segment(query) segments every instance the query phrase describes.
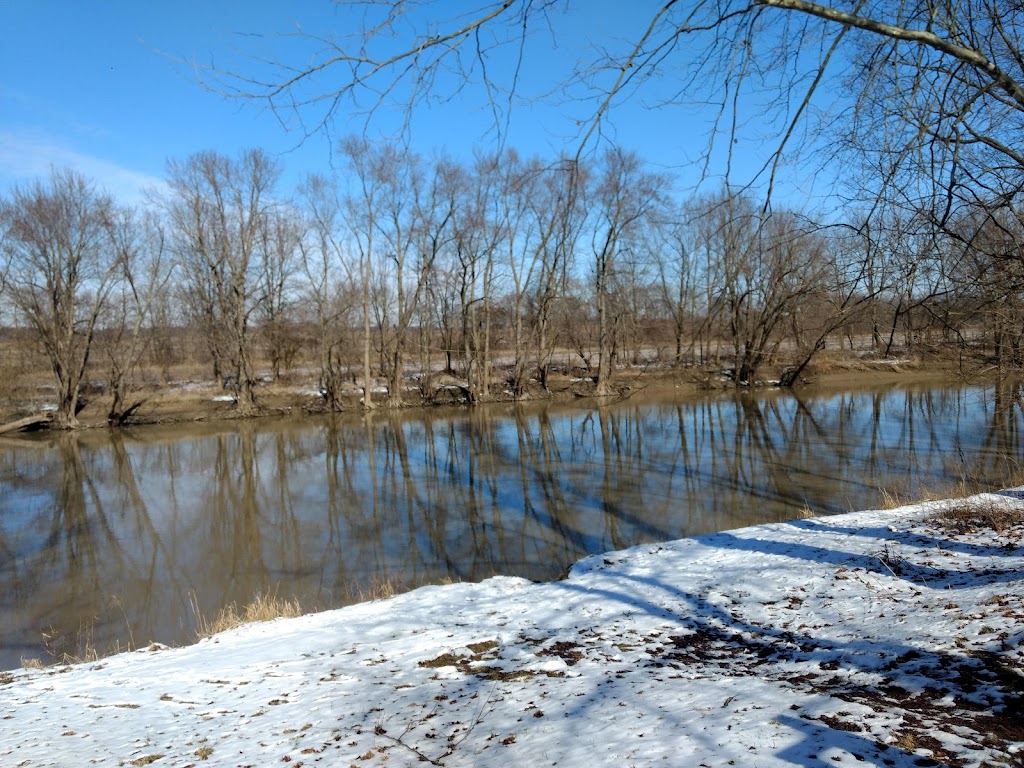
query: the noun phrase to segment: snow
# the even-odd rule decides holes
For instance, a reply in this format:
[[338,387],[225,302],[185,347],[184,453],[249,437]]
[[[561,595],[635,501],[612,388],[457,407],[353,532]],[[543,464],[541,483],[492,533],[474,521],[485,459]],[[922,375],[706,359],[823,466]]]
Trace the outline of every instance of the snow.
[[[390,599],[298,618],[249,625],[181,649],[158,645],[84,665],[0,673],[0,766],[156,765],[265,766],[629,766],[1024,765],[1024,570],[1024,525],[946,527],[934,520],[942,502],[887,511],[873,511],[753,527],[698,538],[642,546],[583,560],[560,582],[537,584],[513,577],[425,588]],[[1008,492],[971,497],[974,504],[1024,506],[1024,493]]]

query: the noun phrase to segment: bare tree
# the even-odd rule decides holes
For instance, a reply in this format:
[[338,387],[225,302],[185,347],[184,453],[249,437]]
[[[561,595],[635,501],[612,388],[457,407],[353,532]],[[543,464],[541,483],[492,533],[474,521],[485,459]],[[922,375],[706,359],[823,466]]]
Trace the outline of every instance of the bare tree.
[[440,159],[434,165],[421,193],[416,196],[416,276],[412,294],[408,302],[409,318],[418,318],[418,332],[420,344],[420,370],[421,392],[429,397],[432,393],[433,349],[431,342],[433,328],[429,304],[425,299],[432,293],[437,295],[442,292],[432,289],[433,282],[444,278],[437,268],[440,258],[456,240],[455,213],[465,186],[465,175],[462,168],[448,159]]
[[[993,231],[1020,217],[1024,164],[1019,138],[1024,127],[1024,10],[1009,0],[898,3],[872,0],[839,6],[805,0],[704,0],[656,3],[634,10],[635,29],[589,47],[563,72],[552,71],[550,87],[524,94],[521,67],[526,57],[570,25],[585,8],[554,0],[480,0],[450,11],[444,4],[392,2],[346,4],[339,11],[341,33],[297,31],[287,39],[289,60],[253,59],[249,72],[207,72],[210,83],[233,96],[257,100],[308,133],[329,128],[335,119],[356,112],[370,119],[380,106],[398,106],[406,117],[402,129],[408,136],[416,106],[458,94],[464,103],[477,84],[480,103],[493,112],[495,133],[504,138],[516,96],[569,97],[574,107],[573,147],[566,155],[580,169],[587,144],[609,137],[605,130],[617,104],[647,94],[658,108],[710,108],[707,131],[691,157],[703,181],[717,176],[732,193],[742,189],[761,200],[755,257],[777,259],[784,247],[767,241],[781,175],[794,159],[814,152],[810,172],[843,168],[833,188],[866,204],[869,223],[863,260],[842,259],[826,282],[834,287],[816,296],[822,321],[816,333],[793,325],[792,315],[773,326],[767,354],[784,328],[805,332],[796,345],[809,354],[866,305],[874,314],[873,341],[892,352],[901,334],[905,347],[932,333],[951,333],[953,297],[967,295],[951,266],[960,265],[979,279],[995,278],[996,270],[965,268],[987,261]],[[561,291],[551,287],[569,274],[556,267],[571,260],[573,227],[550,228],[556,217],[515,220],[531,236],[530,250],[510,257],[508,303],[516,356],[512,390],[521,397],[527,368],[535,362],[545,382],[547,352],[558,335],[551,320]],[[718,343],[711,322],[724,319],[731,341],[745,337],[742,308],[753,309],[742,288],[730,299],[713,281],[724,274],[726,285],[739,286],[732,258],[725,270],[699,269],[703,295],[690,301],[703,352]],[[762,164],[740,174],[736,155],[749,139],[769,148]],[[885,222],[909,226],[914,236],[890,248]],[[1016,274],[1014,250],[1000,247],[1003,274]],[[802,223],[800,240],[782,239],[815,250]],[[519,354],[524,338],[534,347],[534,361]],[[676,312],[677,352],[682,349],[681,314]],[[690,255],[708,256],[708,250],[693,246]],[[401,288],[391,280],[393,301]]]
[[999,371],[1019,369],[1024,365],[1024,267],[1024,222],[1018,217],[1011,218],[1007,215],[996,218],[984,211],[982,227],[972,239],[969,270],[964,270],[964,289],[966,294],[961,300],[962,308],[977,311],[971,317],[990,340],[995,365]]
[[453,165],[441,160],[426,172],[419,157],[393,143],[372,144],[366,141],[350,140],[343,145],[361,192],[352,198],[352,219],[365,270],[367,291],[371,267],[377,280],[387,280],[387,289],[373,292],[383,371],[388,384],[388,401],[393,406],[402,405],[405,362],[411,331],[436,260],[452,233],[455,197],[453,181],[457,175]]
[[871,279],[876,252],[869,244],[864,248],[864,231],[843,227],[833,227],[826,231],[811,231],[804,234],[806,244],[816,253],[818,263],[811,275],[813,284],[801,307],[790,315],[793,329],[794,361],[780,376],[780,386],[790,387],[797,383],[816,355],[824,349],[829,338],[845,329],[852,328],[858,320],[876,306],[881,288],[876,280]]
[[468,185],[463,203],[455,209],[454,240],[452,246],[454,285],[458,295],[458,316],[462,355],[471,401],[489,394],[491,362],[493,293],[497,252],[506,234],[501,219],[502,194],[501,156],[491,155],[478,158]]
[[259,316],[266,345],[272,376],[275,382],[280,380],[283,368],[290,367],[297,351],[297,342],[292,327],[292,313],[295,297],[292,292],[292,283],[296,271],[299,246],[305,235],[303,228],[304,222],[294,209],[270,210],[262,219],[259,225],[259,250],[262,256],[262,268],[259,274],[261,300]]
[[[178,282],[172,279],[164,290],[157,292],[150,307],[146,333],[148,340],[147,348],[149,355],[149,361],[159,369],[161,383],[166,386],[171,380],[171,366],[184,360],[185,355],[180,330],[187,325],[187,314],[185,306],[180,300],[181,292],[178,288]],[[169,270],[173,273],[175,267],[172,255],[168,252]]]
[[629,251],[636,252],[642,245],[643,228],[650,223],[665,191],[666,179],[642,170],[639,157],[615,148],[605,154],[600,175],[596,182],[593,215],[596,219],[592,231],[591,247],[594,258],[594,291],[598,325],[598,363],[596,393],[600,397],[611,394],[610,384],[614,368],[615,331],[612,313],[613,287]]
[[[942,189],[950,205],[960,196],[972,197],[981,189],[1004,195],[1018,193],[1024,161],[1015,139],[1024,124],[1024,64],[1021,35],[1024,13],[1013,4],[1002,0],[975,0],[954,4],[934,0],[913,4],[875,2],[861,4],[851,11],[800,0],[761,0],[762,6],[796,13],[825,26],[855,30],[850,82],[858,84],[851,92],[858,109],[853,122],[855,146],[862,152],[870,147],[890,153],[892,174],[899,172],[902,163],[927,158],[919,169],[934,178],[939,171],[946,176]],[[888,140],[878,144],[880,134]],[[893,134],[904,140],[892,141]]]
[[8,293],[20,316],[37,336],[51,367],[57,392],[56,425],[61,428],[76,428],[81,403],[80,390],[93,347],[98,325],[115,283],[122,278],[124,265],[112,234],[116,213],[112,200],[75,171],[53,169],[47,181],[37,181],[25,187],[16,186],[7,198],[0,202],[0,228],[3,232],[2,250]]
[[[315,175],[307,177],[300,190],[308,221],[307,234],[299,243],[308,294],[314,308],[321,394],[331,410],[340,408],[341,383],[345,370],[342,349],[348,333],[347,315],[354,300],[353,294],[358,293],[362,301],[363,316],[366,320],[363,337],[364,381],[370,380],[370,345],[368,284],[362,280],[364,270],[361,263],[352,264],[342,240],[341,203],[333,178]],[[364,386],[364,405],[372,408],[372,397],[368,386]],[[339,271],[347,277],[343,284]]]
[[[1018,196],[1024,159],[1017,141],[1024,123],[1024,62],[1021,41],[1024,12],[1009,0],[897,3],[874,0],[841,7],[804,0],[699,0],[690,3],[668,2],[635,9],[635,29],[581,51],[570,69],[551,72],[552,82],[537,92],[571,96],[576,109],[578,146],[599,135],[618,102],[644,94],[649,83],[675,83],[675,89],[652,91],[657,107],[712,107],[706,140],[694,159],[702,169],[735,184],[734,148],[747,138],[773,141],[774,149],[753,175],[765,180],[769,200],[783,164],[804,147],[824,149],[817,139],[829,139],[819,161],[827,164],[837,146],[853,149],[855,159],[883,151],[888,169],[879,182],[892,185],[902,174],[941,177],[944,200],[928,201],[939,222],[952,214],[955,205],[984,196],[989,206]],[[350,108],[369,117],[382,105],[400,105],[410,122],[416,105],[457,93],[467,99],[467,84],[479,85],[480,101],[493,111],[496,131],[505,131],[514,97],[522,91],[522,61],[586,10],[557,0],[484,0],[452,11],[440,5],[392,1],[341,8],[340,33],[296,31],[286,40],[293,60],[253,59],[248,72],[207,70],[207,80],[222,92],[268,105],[286,122],[310,132],[324,128]]]
[[978,205],[972,209],[965,209],[945,228],[944,237],[935,243],[936,259],[943,276],[942,293],[921,302],[921,306],[941,327],[943,341],[956,343],[963,350],[971,349],[975,340],[986,362],[992,362],[998,372],[1005,373],[1024,366],[1024,251],[1024,216],[1019,212],[1004,208],[997,210]]
[[279,166],[260,149],[246,150],[235,160],[210,151],[195,154],[183,161],[169,161],[168,168],[171,196],[166,203],[174,232],[177,257],[213,358],[215,375],[223,374],[222,364],[229,366],[231,374],[228,380],[236,396],[239,410],[244,413],[255,410],[255,383],[251,321],[264,299],[259,277],[262,272],[261,229],[274,204],[272,196],[280,174]]
[[536,234],[534,242],[527,245],[533,250],[528,273],[529,326],[535,349],[536,368],[541,386],[546,390],[549,386],[548,376],[552,357],[560,336],[556,320],[558,304],[568,296],[570,279],[586,224],[585,195],[589,188],[589,168],[574,158],[561,157],[555,164],[543,167],[540,190],[528,202],[535,221]]
[[703,339],[705,334],[707,313],[700,303],[701,262],[697,255],[691,232],[683,217],[683,212],[671,213],[663,210],[660,220],[654,230],[655,244],[651,247],[654,253],[657,285],[661,303],[671,323],[674,345],[674,363],[678,366],[687,363],[704,362],[697,359],[696,351],[698,344],[703,353]]
[[130,210],[123,210],[114,218],[112,228],[113,244],[123,267],[123,278],[112,291],[103,347],[107,365],[109,390],[112,400],[107,422],[113,425],[123,425],[142,405],[141,399],[126,405],[133,377],[152,337],[155,309],[167,292],[172,274],[172,266],[167,252],[166,234],[163,224],[153,213],[140,214]]
[[713,270],[720,285],[711,302],[711,311],[719,316],[726,335],[732,345],[736,385],[753,383],[759,369],[778,348],[787,322],[821,291],[826,270],[822,240],[813,232],[801,227],[799,218],[790,213],[778,212],[768,216],[748,198],[725,193],[707,198],[693,209],[701,214],[699,229],[703,247],[713,261]]
[[603,135],[604,124],[618,101],[641,90],[650,79],[665,80],[668,71],[679,84],[674,96],[656,95],[658,104],[709,104],[720,107],[710,126],[707,145],[699,156],[706,170],[712,159],[732,160],[732,141],[742,134],[742,121],[734,118],[738,95],[776,93],[780,97],[762,109],[780,131],[778,152],[760,171],[773,176],[783,149],[806,135],[807,106],[843,34],[822,33],[808,16],[800,29],[781,8],[766,14],[768,0],[759,2],[703,0],[694,3],[662,2],[634,14],[635,32],[581,50],[578,61],[532,93],[523,94],[520,72],[524,59],[574,24],[578,10],[562,0],[487,0],[453,11],[440,4],[394,2],[358,3],[339,9],[341,32],[300,30],[289,36],[291,61],[254,56],[248,72],[205,70],[207,84],[229,96],[258,101],[277,113],[283,122],[309,133],[329,129],[333,121],[351,110],[370,119],[379,107],[396,105],[405,112],[404,131],[410,131],[416,105],[460,94],[460,102],[471,96],[467,84],[480,85],[481,106],[492,111],[496,133],[505,135],[516,96],[567,97],[578,105],[575,111],[577,148]]
[[[378,156],[379,150],[365,138],[349,137],[342,142],[341,148],[354,177],[355,190],[345,199],[344,216],[359,261],[354,265],[336,249],[351,281],[355,276],[360,289],[362,307],[363,335],[362,339],[363,387],[362,405],[365,410],[373,410],[373,372],[370,358],[374,347],[373,336],[374,325],[373,318],[375,293],[372,280],[376,269],[378,278],[383,276],[382,262],[377,250],[383,247],[380,230],[388,178]],[[383,335],[387,317],[378,314],[377,330]],[[380,351],[383,358],[383,346]]]
[[542,194],[542,164],[536,160],[526,165],[514,151],[499,157],[495,172],[499,177],[499,201],[496,213],[501,234],[499,242],[509,285],[508,315],[513,353],[513,361],[509,384],[515,398],[520,399],[525,393],[529,357],[530,337],[526,322],[525,311],[529,288],[533,284],[534,274],[540,271],[537,266],[542,256],[549,229],[534,215],[536,198]]

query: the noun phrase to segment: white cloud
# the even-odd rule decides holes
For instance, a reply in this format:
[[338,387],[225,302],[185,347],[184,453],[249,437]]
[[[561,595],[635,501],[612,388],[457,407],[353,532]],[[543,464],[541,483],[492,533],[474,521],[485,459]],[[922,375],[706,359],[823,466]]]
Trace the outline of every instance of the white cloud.
[[165,189],[165,182],[158,177],[126,168],[108,160],[79,152],[60,140],[40,132],[0,130],[0,191],[14,183],[20,183],[47,176],[52,167],[73,168],[94,181],[120,201],[126,203],[142,202],[146,189]]

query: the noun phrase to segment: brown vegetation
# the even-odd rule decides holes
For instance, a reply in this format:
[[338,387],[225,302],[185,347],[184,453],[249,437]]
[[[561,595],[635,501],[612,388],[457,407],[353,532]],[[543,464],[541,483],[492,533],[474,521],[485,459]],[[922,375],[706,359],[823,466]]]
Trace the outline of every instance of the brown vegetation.
[[[232,393],[203,377],[199,365],[171,367],[168,384],[161,383],[161,373],[150,366],[140,369],[130,385],[131,412],[119,426],[225,420],[253,417],[274,417],[363,409],[361,390],[349,383],[335,390],[333,406],[319,388],[316,373],[293,371],[282,376],[278,382],[259,382],[254,388],[258,411],[246,414],[237,410]],[[806,386],[867,386],[923,382],[962,376],[956,360],[931,360],[925,367],[913,360],[900,365],[879,364],[846,355],[831,355],[806,369],[803,380]],[[717,371],[695,368],[627,366],[616,371],[615,394],[624,398],[637,391],[669,388],[681,394],[734,387],[731,379]],[[0,424],[10,428],[9,435],[20,429],[47,428],[51,390],[42,374],[12,374],[13,384],[0,398]],[[573,366],[551,366],[545,387],[535,379],[524,384],[519,399],[573,399],[593,396],[596,386],[582,361]],[[419,386],[406,390],[404,406],[457,405],[471,402],[458,378],[435,375],[433,379],[441,384],[424,392]],[[86,391],[77,418],[81,427],[101,427],[109,425],[110,395],[99,386]],[[514,395],[495,386],[491,395],[476,395],[474,403],[515,400]],[[765,368],[765,377],[777,376],[778,368]]]
[[205,638],[247,624],[267,621],[284,617],[297,617],[303,615],[304,611],[298,600],[282,598],[271,592],[258,593],[251,601],[242,606],[232,603],[221,608],[213,618],[204,615],[199,608],[196,596],[192,595],[192,604],[196,627],[197,638]]
[[963,534],[981,530],[991,530],[999,533],[1009,528],[1024,524],[1024,510],[1017,506],[974,500],[964,500],[945,508],[934,516],[933,520],[952,533]]

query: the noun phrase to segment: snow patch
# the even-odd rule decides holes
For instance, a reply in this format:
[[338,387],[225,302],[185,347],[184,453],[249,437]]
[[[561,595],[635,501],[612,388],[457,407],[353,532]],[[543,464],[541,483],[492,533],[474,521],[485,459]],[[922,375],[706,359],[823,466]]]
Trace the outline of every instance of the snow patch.
[[[1024,528],[953,530],[934,520],[941,503],[760,526],[685,540],[646,545],[585,559],[562,581],[540,584],[510,577],[421,589],[384,601],[243,627],[183,649],[152,646],[82,666],[0,673],[0,764],[29,767],[103,764],[212,765],[436,765],[459,766],[554,765],[576,768],[631,765],[883,765],[909,768],[926,759],[953,766],[1018,763],[1020,686],[1009,684],[1024,670]],[[1023,505],[1005,494],[974,497],[973,503]]]

